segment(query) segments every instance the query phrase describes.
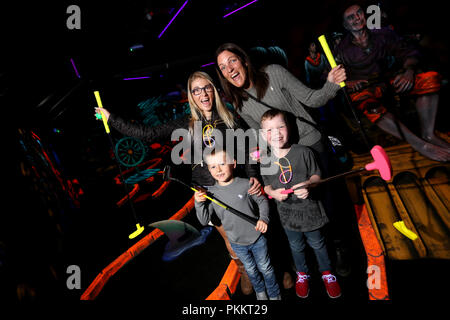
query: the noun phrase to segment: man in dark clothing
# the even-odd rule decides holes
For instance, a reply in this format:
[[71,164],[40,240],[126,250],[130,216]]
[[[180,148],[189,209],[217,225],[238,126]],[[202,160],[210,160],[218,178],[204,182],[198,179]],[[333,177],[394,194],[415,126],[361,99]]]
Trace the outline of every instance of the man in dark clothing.
[[[436,136],[434,132],[435,120],[439,101],[440,75],[435,71],[423,72],[419,68],[419,63],[421,56],[418,50],[408,44],[390,28],[384,28],[369,30],[367,27],[364,12],[359,5],[352,5],[346,9],[343,15],[343,25],[349,32],[335,49],[336,59],[344,65],[347,72],[347,84],[352,93],[350,95],[351,99],[370,121],[386,132],[406,141],[418,152],[431,159],[444,162],[450,160],[450,144]],[[380,103],[388,86],[392,87],[396,93],[412,95],[416,98],[416,105],[421,127],[421,137],[417,136],[402,123]],[[388,74],[389,57],[394,57],[396,61],[402,64],[402,68],[391,78]]]

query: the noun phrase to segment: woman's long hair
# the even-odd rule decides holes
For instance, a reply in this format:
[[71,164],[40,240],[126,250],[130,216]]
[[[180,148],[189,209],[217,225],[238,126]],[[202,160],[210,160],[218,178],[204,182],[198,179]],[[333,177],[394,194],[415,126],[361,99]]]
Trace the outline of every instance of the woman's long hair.
[[201,78],[206,80],[213,86],[214,92],[214,101],[213,108],[215,108],[221,120],[223,120],[227,127],[233,129],[236,125],[233,114],[229,110],[224,103],[221,98],[215,86],[211,77],[207,73],[200,71],[196,71],[189,76],[188,83],[188,98],[191,114],[189,126],[189,130],[193,135],[194,123],[196,121],[201,121],[204,117],[200,108],[199,108],[194,100],[192,93],[192,82],[196,79]]
[[[215,54],[216,62],[218,56],[224,51],[228,51],[233,53],[237,56],[241,63],[246,69],[247,73],[247,77],[245,86],[251,81],[256,90],[258,99],[263,99],[269,84],[269,81],[267,73],[261,70],[254,69],[249,57],[244,50],[235,44],[231,43],[226,43],[219,46]],[[248,96],[243,88],[239,88],[230,83],[227,79],[225,79],[218,65],[216,65],[216,70],[225,93],[238,111],[242,108],[242,101],[248,99]]]

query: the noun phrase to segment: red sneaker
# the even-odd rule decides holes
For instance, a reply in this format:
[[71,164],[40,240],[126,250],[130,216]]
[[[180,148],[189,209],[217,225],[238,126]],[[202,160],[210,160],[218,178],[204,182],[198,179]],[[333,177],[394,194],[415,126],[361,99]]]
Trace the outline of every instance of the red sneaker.
[[296,293],[298,297],[303,298],[307,298],[309,294],[309,284],[308,280],[310,276],[307,274],[303,272],[296,272],[297,274],[297,279],[295,287]]
[[327,293],[330,298],[337,298],[341,296],[341,290],[339,285],[335,276],[328,271],[324,271],[326,272],[322,272],[322,277]]

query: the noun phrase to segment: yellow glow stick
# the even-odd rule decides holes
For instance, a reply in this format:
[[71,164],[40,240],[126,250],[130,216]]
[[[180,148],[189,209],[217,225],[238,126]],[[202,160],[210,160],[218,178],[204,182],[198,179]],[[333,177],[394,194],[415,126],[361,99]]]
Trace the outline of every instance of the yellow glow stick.
[[[332,69],[333,68],[337,66],[337,65],[332,53],[329,47],[326,39],[324,35],[321,35],[318,39],[323,49],[329,63]],[[343,87],[345,86],[345,82],[341,82],[339,86]]]
[[[99,91],[94,91],[94,93],[97,103],[98,107],[101,109],[103,108],[100,96]],[[108,134],[110,133],[110,131],[109,127],[107,123],[106,117],[104,115],[102,110],[101,112],[102,114],[102,118],[105,129]]]

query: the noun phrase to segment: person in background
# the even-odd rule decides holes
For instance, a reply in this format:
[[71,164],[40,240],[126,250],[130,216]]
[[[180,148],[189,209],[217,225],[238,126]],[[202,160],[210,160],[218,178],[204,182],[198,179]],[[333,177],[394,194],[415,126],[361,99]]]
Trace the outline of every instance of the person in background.
[[[352,92],[350,97],[360,111],[373,123],[386,132],[400,139],[406,140],[414,149],[426,157],[436,161],[446,162],[450,160],[450,144],[435,135],[435,123],[438,107],[441,76],[436,71],[426,71],[420,69],[421,53],[391,29],[387,27],[368,29],[364,12],[359,5],[352,5],[345,9],[342,17],[344,28],[349,32],[335,49],[336,60],[344,65],[348,73],[347,85]],[[396,94],[414,97],[421,130],[420,137],[413,132],[389,111],[388,106],[382,102],[388,90],[393,90]],[[395,71],[389,70],[389,62],[392,57],[400,64]]]

